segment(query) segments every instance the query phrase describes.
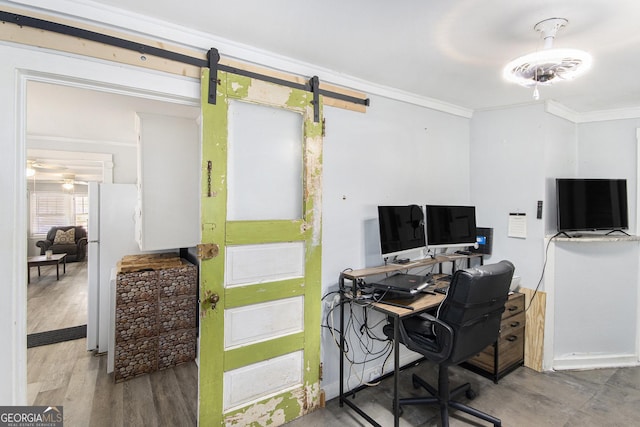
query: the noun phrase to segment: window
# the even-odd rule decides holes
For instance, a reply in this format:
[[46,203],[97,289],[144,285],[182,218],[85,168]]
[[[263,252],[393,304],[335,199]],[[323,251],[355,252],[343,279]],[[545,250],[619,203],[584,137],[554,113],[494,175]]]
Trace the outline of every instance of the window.
[[84,194],[71,194],[60,192],[39,192],[35,193],[31,193],[30,201],[31,223],[31,235],[45,234],[49,231],[51,227],[74,225],[87,227],[88,217],[88,196]]

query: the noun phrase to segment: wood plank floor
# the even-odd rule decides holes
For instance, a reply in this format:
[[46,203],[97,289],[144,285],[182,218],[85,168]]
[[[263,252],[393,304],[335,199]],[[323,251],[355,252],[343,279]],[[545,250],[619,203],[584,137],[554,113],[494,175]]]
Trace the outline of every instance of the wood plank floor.
[[[65,427],[106,426],[196,426],[198,372],[195,362],[188,363],[116,384],[112,374],[106,374],[107,356],[86,352],[86,338],[27,349],[27,389],[29,405],[63,406]],[[37,276],[37,271],[34,267],[27,293],[27,333],[41,332],[86,324],[87,314],[87,263],[67,263],[67,273],[60,276],[60,281],[56,280],[55,266],[41,267],[41,277]]]
[[92,352],[87,352],[85,339],[71,341],[28,349],[28,405],[64,406],[64,423],[66,427],[85,426],[195,426],[197,410],[197,390],[198,376],[196,363],[191,362],[119,383],[114,383],[113,374],[106,374],[106,355],[95,356]]
[[[106,356],[98,356],[86,351],[86,339],[71,341],[28,349],[28,405],[62,405],[64,409],[64,423],[66,427],[105,426],[195,426],[197,415],[197,394],[198,372],[196,364],[192,362],[116,384],[112,375],[106,374]],[[452,386],[467,381],[480,393],[470,405],[501,418],[504,426],[533,427],[589,427],[637,425],[640,419],[640,367],[541,373],[522,367],[505,377],[498,384],[455,366],[452,370]],[[54,270],[47,273],[43,269],[41,278],[33,277],[29,289],[29,332],[73,326],[86,323],[86,281],[86,264],[68,264],[67,276],[56,282]],[[361,427],[368,424],[350,409],[340,407],[334,398],[323,408],[290,423],[288,427]],[[356,401],[383,425],[392,425],[391,402],[393,378],[387,378],[378,386],[357,393]],[[437,410],[422,406],[406,406],[401,421],[400,426],[439,426]],[[416,373],[434,384],[437,370],[433,364],[423,363],[400,373],[401,397],[422,394],[411,386],[411,374]],[[455,410],[451,417],[451,426],[484,425]]]
[[27,286],[27,333],[40,332],[87,324],[87,265],[86,261],[82,262],[66,263],[66,274],[63,274],[63,269],[60,265],[60,280],[56,280],[56,266],[41,266],[41,276],[38,277],[37,268],[31,267],[31,282]]

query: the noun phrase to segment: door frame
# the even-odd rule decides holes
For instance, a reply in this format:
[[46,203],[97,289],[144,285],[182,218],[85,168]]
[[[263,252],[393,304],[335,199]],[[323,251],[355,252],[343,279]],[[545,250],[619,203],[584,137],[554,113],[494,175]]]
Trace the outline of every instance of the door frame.
[[26,162],[26,97],[27,81],[37,81],[76,87],[169,102],[196,106],[200,105],[200,81],[139,68],[129,68],[86,58],[71,57],[48,51],[36,50],[13,45],[1,44],[0,51],[7,60],[0,68],[0,85],[10,95],[0,102],[0,110],[8,114],[4,117],[15,126],[0,130],[0,139],[14,143],[5,150],[6,157],[0,160],[3,178],[7,177],[7,188],[14,190],[5,195],[7,203],[12,203],[15,209],[1,217],[10,229],[11,238],[1,243],[2,251],[9,255],[0,259],[0,270],[7,272],[6,282],[12,285],[0,290],[0,300],[6,301],[0,305],[8,318],[0,317],[0,327],[6,330],[0,334],[0,339],[9,344],[7,351],[0,355],[0,361],[8,372],[0,375],[0,400],[11,405],[25,405],[27,401],[26,295],[27,221],[26,180],[24,176],[24,166]]

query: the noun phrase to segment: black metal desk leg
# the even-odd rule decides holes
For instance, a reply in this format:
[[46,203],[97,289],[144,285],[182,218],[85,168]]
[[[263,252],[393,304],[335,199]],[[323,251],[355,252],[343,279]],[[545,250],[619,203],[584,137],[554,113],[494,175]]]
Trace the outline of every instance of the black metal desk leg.
[[393,407],[394,423],[394,427],[399,427],[399,417],[400,409],[398,392],[399,386],[399,322],[401,321],[399,317],[394,318],[394,396]]
[[342,300],[342,294],[340,297],[340,345],[339,349],[340,353],[339,368],[339,376],[340,374],[339,383],[339,406],[343,408],[344,388],[344,345],[345,341],[344,332],[344,304]]

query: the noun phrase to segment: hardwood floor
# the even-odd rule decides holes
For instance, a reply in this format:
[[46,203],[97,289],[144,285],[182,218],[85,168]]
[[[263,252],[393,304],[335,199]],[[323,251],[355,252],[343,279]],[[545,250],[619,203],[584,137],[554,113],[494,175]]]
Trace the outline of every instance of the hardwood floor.
[[[27,405],[63,406],[65,427],[106,426],[196,426],[198,372],[195,362],[188,363],[116,384],[112,374],[106,374],[107,356],[86,352],[86,338],[54,344],[27,349]],[[27,333],[40,332],[85,324],[87,319],[87,263],[68,263],[66,275],[61,272],[60,281],[56,280],[55,266],[40,267],[42,276],[38,277],[36,268],[32,268],[32,275],[27,294]]]
[[119,383],[114,383],[113,374],[106,374],[106,355],[97,356],[85,350],[86,346],[85,339],[82,339],[28,349],[28,405],[63,406],[65,427],[105,426],[195,426],[197,413],[197,390],[198,376],[196,363],[191,362]]
[[[195,426],[197,417],[197,394],[198,372],[196,364],[192,362],[116,384],[112,374],[106,374],[106,356],[98,356],[86,351],[86,339],[81,339],[27,349],[28,405],[63,406],[65,427],[106,426]],[[640,417],[640,367],[539,373],[523,367],[504,377],[498,384],[458,367],[452,369],[452,386],[469,380],[479,395],[470,405],[501,418],[505,426],[537,427],[541,426],[590,427],[636,425]],[[46,274],[43,268],[41,279],[33,276],[29,291],[29,332],[73,326],[86,322],[86,287],[79,278],[86,278],[86,264],[69,264],[66,276],[57,283],[54,270]],[[361,427],[368,424],[354,412],[333,399],[323,408],[290,423],[289,427],[348,427]],[[386,378],[379,386],[360,391],[355,398],[362,407],[384,425],[392,425],[391,402],[393,378]],[[401,421],[401,426],[437,426],[438,412],[432,408],[417,406],[406,406]],[[422,363],[401,373],[401,397],[420,394],[411,385],[411,374],[416,373],[433,383],[437,372],[433,364]],[[451,414],[451,426],[486,425],[473,420],[458,411]]]
[[56,280],[56,266],[41,266],[41,277],[37,273],[37,268],[31,267],[31,282],[27,286],[27,333],[40,332],[87,324],[87,262],[66,263],[66,274],[63,274],[63,269],[60,265],[60,280]]

